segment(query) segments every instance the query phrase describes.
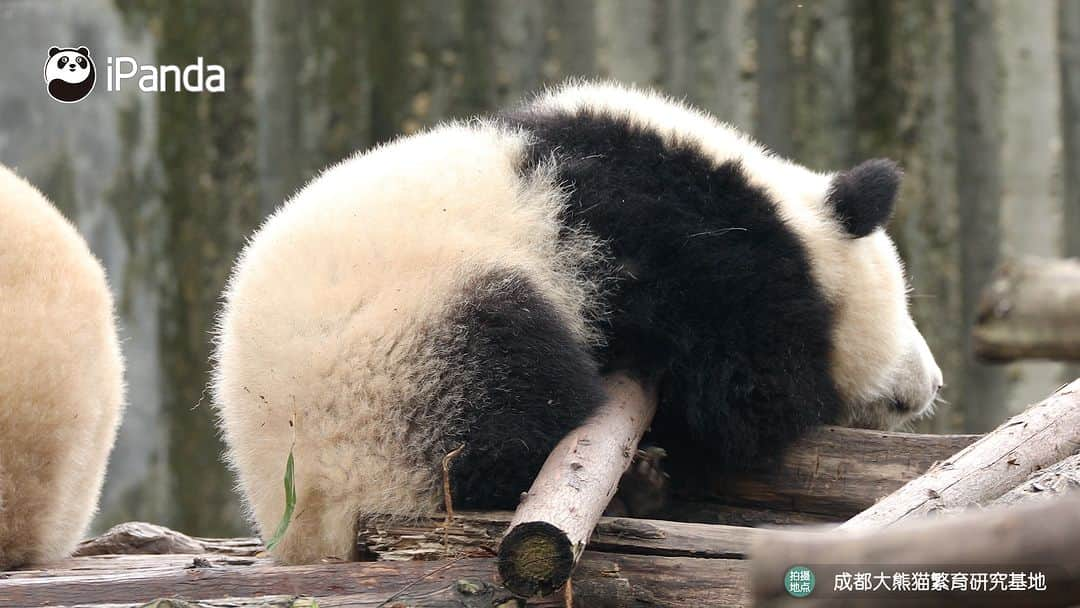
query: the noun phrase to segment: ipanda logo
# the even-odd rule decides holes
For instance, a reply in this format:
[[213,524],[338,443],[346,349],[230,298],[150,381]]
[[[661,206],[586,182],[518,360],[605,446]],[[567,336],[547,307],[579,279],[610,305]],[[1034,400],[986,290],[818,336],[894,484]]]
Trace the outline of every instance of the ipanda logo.
[[54,46],[49,49],[49,55],[44,67],[44,77],[48,94],[55,100],[64,103],[75,103],[86,97],[94,88],[96,77],[95,65],[86,46],[75,48],[61,48]]
[[[107,61],[106,85],[109,92],[120,91],[125,80],[135,80],[140,91],[147,92],[207,92],[216,93],[225,91],[225,73],[222,65],[206,64],[202,56],[197,57],[196,62],[183,67],[175,65],[140,65],[134,58],[126,56],[110,57]],[[64,103],[75,103],[85,98],[93,90],[96,79],[96,68],[87,47],[63,48],[52,46],[45,64],[44,73],[47,93],[55,100]]]

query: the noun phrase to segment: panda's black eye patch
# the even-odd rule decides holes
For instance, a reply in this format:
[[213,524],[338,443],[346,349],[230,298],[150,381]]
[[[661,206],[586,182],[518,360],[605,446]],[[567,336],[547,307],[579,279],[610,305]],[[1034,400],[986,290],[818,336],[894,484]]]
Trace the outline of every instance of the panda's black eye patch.
[[69,61],[67,57],[61,57],[58,61],[57,65],[62,68],[66,66],[68,62]]
[[82,57],[78,57],[76,60],[78,64],[81,68],[85,68],[87,64],[87,63],[86,59]]

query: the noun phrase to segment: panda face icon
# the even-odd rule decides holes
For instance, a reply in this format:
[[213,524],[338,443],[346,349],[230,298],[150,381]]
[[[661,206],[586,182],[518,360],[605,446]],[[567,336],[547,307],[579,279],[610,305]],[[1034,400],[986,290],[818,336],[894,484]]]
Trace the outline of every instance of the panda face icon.
[[44,77],[48,94],[55,100],[64,103],[74,103],[84,98],[92,91],[96,78],[95,67],[86,46],[75,48],[61,48],[53,46],[49,51],[49,56],[44,67]]

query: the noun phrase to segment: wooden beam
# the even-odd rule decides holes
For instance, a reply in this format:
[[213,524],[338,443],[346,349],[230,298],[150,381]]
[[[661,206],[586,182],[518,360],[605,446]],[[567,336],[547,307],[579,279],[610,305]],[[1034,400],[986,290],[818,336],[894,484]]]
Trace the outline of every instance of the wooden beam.
[[1000,268],[982,295],[973,332],[973,347],[976,355],[983,360],[1003,362],[1021,359],[1047,359],[1080,361],[1080,259],[1024,258],[1008,262]]
[[[752,550],[752,586],[756,606],[789,606],[796,607],[854,605],[871,607],[882,606],[916,605],[925,608],[944,606],[1024,606],[1028,608],[1076,605],[1080,591],[1080,495],[1011,508],[999,508],[910,522],[901,527],[844,534],[833,532],[782,532],[756,541]],[[972,573],[1023,572],[1028,585],[1027,573],[1044,574],[1046,591],[1000,591],[993,592],[955,591],[946,591],[914,593],[909,591],[871,593],[855,591],[835,592],[837,575],[870,572],[871,576],[886,575],[891,583],[894,572],[918,572]],[[810,567],[816,578],[815,590],[806,598],[793,598],[784,587],[785,572],[794,565]]]
[[844,530],[859,530],[888,526],[939,511],[985,503],[1001,496],[1024,481],[1034,472],[1050,466],[1080,450],[1080,379],[1061,388],[1048,398],[1014,417],[952,457],[931,468],[927,473],[912,481],[840,526]]
[[567,581],[595,526],[616,491],[620,478],[630,465],[639,441],[652,420],[657,401],[655,389],[646,387],[625,375],[618,374],[605,379],[607,402],[580,427],[572,431],[555,447],[520,504],[500,545],[498,556],[499,572],[505,585],[520,596],[550,595]]
[[[29,608],[60,605],[126,607],[134,608],[159,598],[183,598],[189,604],[163,604],[170,606],[253,606],[257,597],[272,606],[295,608],[310,606],[309,598],[316,599],[320,608],[341,606],[454,608],[487,606],[505,608],[524,607],[524,601],[499,586],[495,558],[462,558],[433,561],[338,562],[301,566],[278,566],[269,559],[202,555],[95,556],[69,559],[45,571],[15,571],[0,580],[0,608]],[[725,605],[745,605],[749,600],[748,566],[741,560],[596,553],[587,550],[574,576],[575,605],[622,608],[659,605],[680,608]],[[530,601],[529,606],[562,608],[564,599],[560,594]]]
[[[782,457],[765,462],[761,467],[745,475],[732,476],[717,472],[705,481],[672,471],[672,481],[676,499],[672,507],[674,514],[699,521],[754,525],[762,523],[804,523],[827,521],[840,522],[872,506],[876,502],[927,471],[933,465],[949,458],[978,439],[978,435],[929,435],[831,427],[824,427],[813,431],[796,442]],[[709,503],[750,509],[739,513],[727,513],[718,508],[715,520]],[[700,509],[697,515],[687,506],[695,503]],[[792,519],[780,517],[784,513],[793,514]]]

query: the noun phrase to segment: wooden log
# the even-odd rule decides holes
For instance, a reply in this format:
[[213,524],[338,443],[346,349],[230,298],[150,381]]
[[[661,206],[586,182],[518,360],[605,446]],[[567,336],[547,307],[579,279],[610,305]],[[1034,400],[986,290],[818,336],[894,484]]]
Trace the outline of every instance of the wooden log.
[[[414,522],[389,520],[382,522],[371,521],[358,532],[358,546],[363,554],[379,560],[395,560],[440,559],[462,555],[495,555],[500,534],[505,531],[514,514],[509,512],[490,511],[486,512],[458,512],[453,523],[447,526],[441,518],[434,517]],[[718,559],[740,559],[745,557],[752,538],[773,531],[743,527],[616,517],[601,517],[587,544],[592,552],[643,554],[678,557],[696,557]]]
[[[814,430],[800,439],[781,457],[764,462],[762,466],[746,474],[733,476],[717,472],[706,481],[671,470],[675,501],[663,517],[743,525],[806,523],[830,521],[840,522],[870,507],[883,497],[923,474],[933,465],[949,458],[978,439],[979,435],[934,435],[888,432],[830,426]],[[710,505],[716,503],[743,509],[739,512],[727,513]],[[696,515],[687,506],[695,502],[701,511]]]
[[656,516],[667,520],[747,527],[828,524],[834,524],[844,521],[847,517],[775,509],[735,506],[720,504],[710,499],[697,501],[677,500]]
[[195,554],[207,552],[225,555],[252,556],[263,550],[262,544],[258,539],[250,538],[226,539],[215,539],[192,537],[159,525],[142,522],[126,522],[117,525],[101,535],[81,542],[74,552],[74,556],[149,554],[172,554],[176,553]]
[[[923,608],[941,606],[1023,606],[1033,608],[1041,606],[1074,606],[1080,597],[1080,497],[1066,497],[1012,508],[998,508],[919,521],[900,527],[843,534],[812,532],[781,532],[753,543],[751,566],[755,606],[882,606],[917,605]],[[947,591],[877,591],[836,591],[837,575],[852,574],[869,572],[874,578],[883,573],[891,583],[895,572],[989,573],[1023,572],[1027,586],[1029,573],[1045,575],[1045,591],[953,591],[950,577]],[[790,597],[784,586],[785,572],[794,565],[808,566],[816,578],[815,590],[805,598]]]
[[876,504],[841,525],[840,529],[857,530],[887,526],[934,512],[985,503],[1001,496],[1024,481],[1034,472],[1050,466],[1080,450],[1080,379],[1061,388],[1048,398],[1014,417],[952,457],[931,468],[927,473],[905,485]]
[[641,437],[651,422],[657,403],[655,387],[646,387],[624,375],[618,374],[604,379],[608,400],[585,424],[571,432],[555,447],[520,504],[500,545],[498,557],[499,572],[505,585],[514,592],[526,597],[551,594],[567,581],[601,515],[615,493],[620,478],[629,466]]
[[[417,606],[436,608],[522,607],[526,603],[498,585],[495,558],[463,558],[435,561],[340,562],[298,566],[279,566],[266,557],[244,559],[204,555],[95,556],[69,559],[45,571],[15,571],[0,579],[0,608],[31,608],[43,606],[123,607],[134,608],[160,598],[182,598],[185,603],[161,604],[170,608],[196,606],[262,606],[257,599],[275,607],[306,608],[314,598],[321,608],[340,606],[398,608]],[[742,605],[749,603],[749,582],[746,561],[740,560],[597,553],[587,550],[574,574],[574,606],[594,608],[638,608],[642,606],[686,607]],[[529,607],[564,607],[562,594],[528,601]],[[687,585],[685,581],[698,581],[702,584]]]
[[1008,506],[1039,501],[1054,499],[1063,494],[1080,490],[1080,454],[1076,454],[1046,468],[1035,472],[1026,481],[994,500],[991,504]]
[[982,295],[973,332],[973,347],[976,355],[983,360],[1002,362],[1024,359],[1047,359],[1080,361],[1080,259],[1024,258],[1008,262],[1000,268]]
[[[932,435],[886,432],[825,426],[808,434],[781,458],[773,459],[754,472],[732,478],[719,475],[703,480],[699,477],[682,479],[679,493],[661,513],[661,518],[672,522],[653,521],[667,538],[679,537],[664,526],[678,521],[725,525],[693,528],[693,534],[707,537],[709,529],[740,530],[747,526],[838,523],[857,513],[975,441],[979,435]],[[441,517],[415,524],[365,522],[359,537],[359,553],[391,558],[384,552],[371,550],[366,544],[380,541],[369,535],[381,533],[423,534],[426,546],[414,548],[418,556],[439,557],[436,546],[441,549],[443,538],[438,536],[438,543],[427,537],[435,524],[442,525]],[[457,512],[455,519],[458,528],[480,528],[496,539],[511,518],[504,512],[474,512]],[[608,521],[647,522],[651,520],[603,517],[589,546],[602,541]],[[458,532],[450,531],[451,543]]]

